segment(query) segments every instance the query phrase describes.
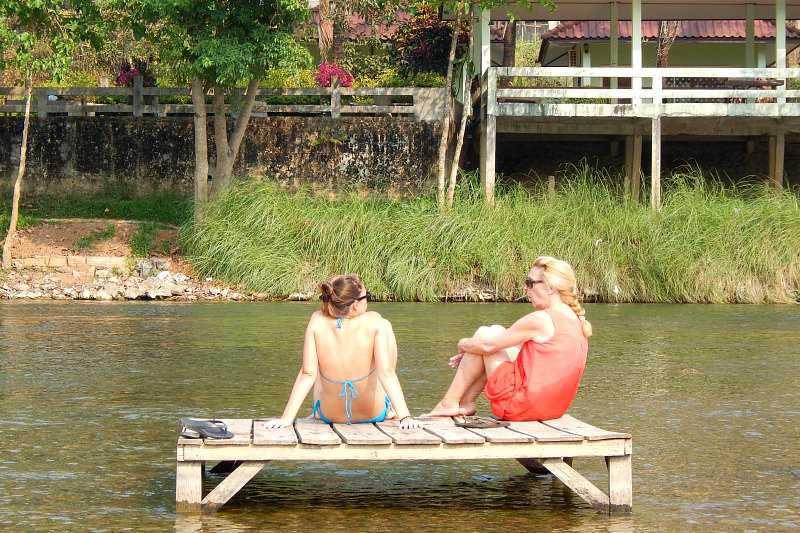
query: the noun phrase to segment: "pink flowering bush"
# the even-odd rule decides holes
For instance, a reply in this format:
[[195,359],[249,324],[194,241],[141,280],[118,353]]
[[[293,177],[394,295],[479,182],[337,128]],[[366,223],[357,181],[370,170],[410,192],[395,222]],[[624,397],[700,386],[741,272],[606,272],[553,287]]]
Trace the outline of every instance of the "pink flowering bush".
[[120,70],[115,80],[115,85],[129,87],[133,85],[133,81],[135,77],[140,74],[139,70],[135,67],[131,68],[127,68],[123,67]]
[[334,77],[338,78],[340,87],[351,87],[353,83],[354,79],[351,73],[350,73],[342,67],[335,63],[324,62],[319,65],[318,72],[315,77],[316,82],[322,87],[330,87]]

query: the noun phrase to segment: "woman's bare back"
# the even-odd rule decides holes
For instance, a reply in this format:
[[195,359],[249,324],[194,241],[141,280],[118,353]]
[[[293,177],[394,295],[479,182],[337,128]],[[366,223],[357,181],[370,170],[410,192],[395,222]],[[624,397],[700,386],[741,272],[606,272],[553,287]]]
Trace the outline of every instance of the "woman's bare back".
[[386,322],[377,312],[367,312],[352,318],[336,319],[327,317],[318,311],[312,318],[313,329],[320,375],[318,393],[322,411],[326,417],[337,422],[347,422],[345,398],[341,396],[344,381],[351,381],[355,389],[352,402],[352,421],[366,420],[381,414],[385,405],[385,394],[375,371],[374,357],[376,333]]

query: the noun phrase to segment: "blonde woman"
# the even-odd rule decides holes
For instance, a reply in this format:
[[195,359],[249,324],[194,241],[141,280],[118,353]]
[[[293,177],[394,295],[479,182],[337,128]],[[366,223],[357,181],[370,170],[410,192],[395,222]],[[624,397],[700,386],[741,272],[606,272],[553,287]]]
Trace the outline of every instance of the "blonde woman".
[[397,344],[391,324],[377,313],[366,310],[370,296],[359,276],[353,275],[338,275],[320,285],[322,305],[320,310],[313,313],[306,329],[301,367],[281,418],[269,421],[267,427],[284,427],[292,424],[305,398],[318,381],[312,415],[328,423],[369,423],[380,422],[388,418],[399,418],[401,429],[412,429],[421,427],[420,423],[411,417],[395,370],[397,359]]
[[566,412],[576,393],[586,362],[588,347],[587,339],[593,332],[576,295],[576,279],[572,267],[564,261],[546,256],[536,259],[525,281],[525,289],[529,300],[535,310],[521,318],[507,329],[499,325],[480,327],[473,337],[461,339],[458,344],[458,354],[450,359],[450,366],[459,369],[444,397],[429,415],[434,416],[471,415],[475,413],[475,401],[483,390],[490,403],[493,413],[499,418],[507,420],[546,420],[560,417]]

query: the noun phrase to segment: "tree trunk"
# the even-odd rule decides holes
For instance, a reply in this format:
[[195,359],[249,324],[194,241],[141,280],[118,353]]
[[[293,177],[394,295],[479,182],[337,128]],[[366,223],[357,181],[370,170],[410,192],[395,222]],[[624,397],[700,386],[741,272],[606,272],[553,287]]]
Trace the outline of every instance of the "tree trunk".
[[229,165],[229,148],[227,130],[227,122],[225,108],[225,92],[224,88],[214,84],[213,106],[214,116],[213,120],[214,130],[214,136],[216,152],[215,157],[212,192],[216,194],[228,185],[230,176],[225,176],[225,170]]
[[195,78],[192,81],[192,99],[194,106],[194,135],[195,157],[194,186],[195,216],[198,214],[200,206],[208,199],[208,171],[209,167],[208,158],[207,131],[207,117],[205,99],[205,89],[202,83],[199,79]]
[[[507,24],[504,36],[503,51],[503,58],[502,65],[505,67],[515,67],[516,37],[516,21],[508,21]],[[501,88],[510,88],[513,78],[507,77],[501,81]]]
[[320,0],[318,10],[318,22],[317,26],[318,36],[318,45],[322,63],[331,60],[334,37],[334,26],[330,14],[330,0]]
[[439,144],[438,153],[437,194],[437,202],[440,207],[445,205],[446,159],[449,138],[452,109],[452,89],[453,67],[463,9],[463,3],[459,2],[457,6],[457,14],[452,34],[451,43],[449,52],[445,86],[446,90],[445,97],[445,103],[442,121],[442,130]]
[[[447,207],[452,208],[454,201],[455,190],[460,159],[467,122],[472,113],[472,96],[471,91],[472,67],[467,70],[468,66],[472,66],[471,59],[468,59],[464,64],[465,73],[462,79],[463,83],[464,106],[463,106],[460,124],[453,156],[453,162],[451,166],[447,194]],[[468,58],[472,57],[474,42],[473,25],[470,21],[469,33]],[[470,14],[472,11],[470,4]]]
[[679,21],[660,21],[659,32],[657,44],[657,68],[666,68],[668,65],[670,49],[676,37],[679,25]]
[[23,131],[20,152],[20,157],[17,175],[13,191],[12,210],[9,226],[3,246],[2,259],[2,267],[5,271],[11,267],[11,248],[16,237],[16,233],[19,211],[19,201],[21,193],[21,186],[26,166],[27,150],[27,143],[30,119],[30,110],[33,78],[29,77],[25,83],[25,105]]
[[[214,108],[215,116],[214,120],[217,156],[214,180],[219,182],[214,188],[218,192],[230,185],[234,167],[254,106],[259,84],[261,79],[255,78],[249,81],[245,94],[241,100],[243,105],[239,110],[235,125],[229,142],[227,132],[227,123],[224,106],[224,93],[222,88],[215,87]],[[221,94],[217,98],[217,92]]]

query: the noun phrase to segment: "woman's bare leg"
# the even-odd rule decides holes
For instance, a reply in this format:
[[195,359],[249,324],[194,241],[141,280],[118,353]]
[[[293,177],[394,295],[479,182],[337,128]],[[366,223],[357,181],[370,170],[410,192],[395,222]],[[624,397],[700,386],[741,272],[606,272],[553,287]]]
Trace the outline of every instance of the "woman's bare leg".
[[[497,353],[485,356],[467,353],[463,357],[453,380],[444,397],[429,414],[429,416],[448,416],[467,415],[475,413],[475,401],[484,388],[488,375],[503,362],[510,360],[507,352],[503,350]],[[502,326],[482,326],[475,332],[474,337],[494,336],[503,331]]]

